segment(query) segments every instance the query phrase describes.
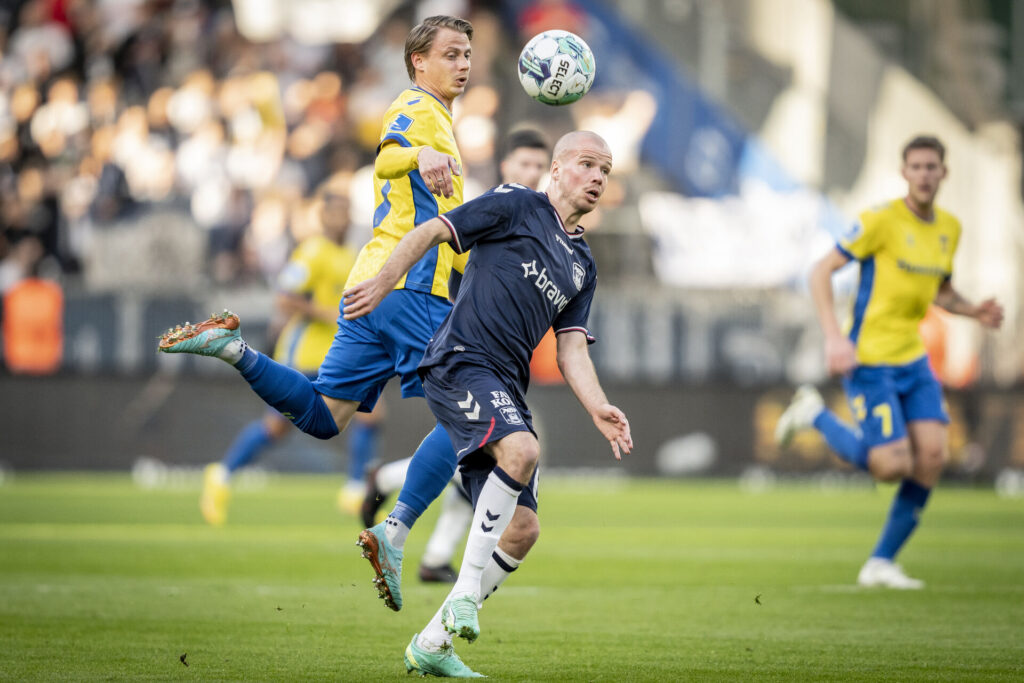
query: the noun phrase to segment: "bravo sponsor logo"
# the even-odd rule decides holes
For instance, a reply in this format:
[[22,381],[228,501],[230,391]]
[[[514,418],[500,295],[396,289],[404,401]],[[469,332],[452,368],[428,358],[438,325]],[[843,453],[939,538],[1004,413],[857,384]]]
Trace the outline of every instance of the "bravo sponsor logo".
[[524,277],[532,282],[560,313],[569,302],[569,298],[565,296],[549,276],[547,275],[546,268],[542,266],[540,271],[537,270],[536,260],[529,262],[524,262],[521,264],[524,269]]

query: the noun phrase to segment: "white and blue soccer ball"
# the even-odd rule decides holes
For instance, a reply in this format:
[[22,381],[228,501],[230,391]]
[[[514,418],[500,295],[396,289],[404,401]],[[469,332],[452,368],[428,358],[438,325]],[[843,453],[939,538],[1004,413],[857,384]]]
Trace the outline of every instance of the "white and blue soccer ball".
[[533,37],[522,50],[518,63],[520,82],[529,96],[542,103],[549,105],[565,105],[577,101],[588,92],[595,78],[596,65],[593,53],[584,40],[571,32],[560,30],[547,30]]

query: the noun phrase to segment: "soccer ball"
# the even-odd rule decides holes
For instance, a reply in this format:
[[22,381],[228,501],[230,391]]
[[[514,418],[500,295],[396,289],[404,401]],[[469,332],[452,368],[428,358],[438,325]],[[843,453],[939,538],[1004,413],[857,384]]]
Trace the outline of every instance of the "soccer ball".
[[565,30],[547,30],[533,37],[522,50],[518,64],[520,82],[529,96],[542,103],[549,105],[564,105],[577,101],[587,93],[593,83],[596,71],[595,59],[589,47],[579,36]]

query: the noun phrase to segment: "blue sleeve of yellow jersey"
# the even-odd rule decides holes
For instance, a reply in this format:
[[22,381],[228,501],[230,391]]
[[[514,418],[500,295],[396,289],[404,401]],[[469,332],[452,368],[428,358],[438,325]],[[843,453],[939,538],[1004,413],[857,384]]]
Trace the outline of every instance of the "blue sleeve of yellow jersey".
[[881,249],[884,238],[884,221],[877,219],[875,212],[865,212],[837,242],[837,247],[841,253],[853,260],[861,261],[870,257]]
[[401,112],[387,125],[378,147],[378,152],[387,141],[397,142],[402,147],[411,147],[416,146],[411,142],[409,138],[415,119],[405,112]]
[[378,147],[378,152],[389,141],[393,142],[404,148],[431,145],[438,131],[438,122],[433,107],[424,104],[421,96],[413,95],[413,98],[406,101],[399,107],[388,114]]

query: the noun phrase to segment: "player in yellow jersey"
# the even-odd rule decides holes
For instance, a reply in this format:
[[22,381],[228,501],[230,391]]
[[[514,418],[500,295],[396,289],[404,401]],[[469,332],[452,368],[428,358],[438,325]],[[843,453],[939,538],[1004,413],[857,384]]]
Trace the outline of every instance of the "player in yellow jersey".
[[[452,306],[447,297],[454,252],[444,244],[427,253],[396,286],[372,314],[354,321],[339,318],[334,340],[314,380],[249,348],[240,335],[238,317],[228,312],[195,325],[179,326],[163,335],[157,349],[170,353],[189,353],[217,357],[235,366],[252,389],[264,400],[306,433],[326,440],[343,431],[356,412],[370,412],[387,382],[397,374],[401,377],[403,397],[424,396],[417,369],[428,342]],[[349,287],[376,274],[402,236],[418,224],[462,203],[461,163],[452,132],[451,108],[455,98],[465,90],[470,72],[472,24],[452,16],[432,16],[413,28],[406,38],[404,61],[414,86],[402,92],[387,111],[375,164],[374,236],[361,251],[349,277]],[[387,604],[397,611],[401,607],[400,582],[402,547],[410,526],[447,485],[458,463],[446,432],[438,426],[421,443],[396,506],[380,534],[364,544],[377,576],[376,583]]]
[[[336,320],[345,284],[356,258],[356,251],[345,244],[350,225],[349,198],[338,189],[326,184],[320,191],[322,233],[308,238],[297,246],[278,278],[275,307],[289,319],[278,337],[274,359],[314,378],[332,342],[337,325]],[[229,481],[235,471],[257,459],[265,448],[286,436],[291,427],[291,422],[275,410],[269,409],[264,417],[249,424],[236,436],[222,460],[206,467],[200,509],[207,523],[217,525],[225,523],[230,495]],[[338,498],[349,503],[347,511],[355,513],[362,501],[364,469],[374,454],[377,412],[356,421],[349,435],[349,457],[348,478]]]
[[[858,575],[859,585],[909,589],[923,588],[923,582],[907,576],[894,560],[916,526],[933,487],[938,483],[947,453],[947,415],[940,385],[930,369],[918,327],[932,302],[949,312],[973,318],[987,328],[999,328],[1004,313],[994,298],[975,305],[963,298],[951,285],[953,259],[962,231],[957,219],[933,203],[946,172],[944,145],[934,137],[918,136],[904,146],[902,174],[909,186],[906,196],[862,213],[851,232],[813,266],[809,285],[825,340],[825,356],[829,373],[842,375],[844,388],[859,429],[850,428],[824,407],[820,394],[812,386],[801,387],[777,424],[776,441],[785,445],[799,429],[815,427],[842,459],[886,482],[901,482],[878,544]],[[860,263],[860,279],[848,329],[841,330],[834,311],[831,275],[854,259]]]

